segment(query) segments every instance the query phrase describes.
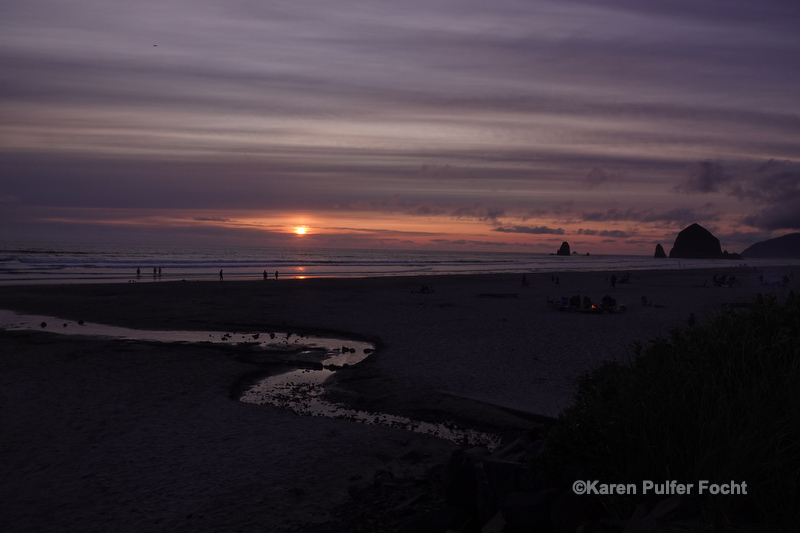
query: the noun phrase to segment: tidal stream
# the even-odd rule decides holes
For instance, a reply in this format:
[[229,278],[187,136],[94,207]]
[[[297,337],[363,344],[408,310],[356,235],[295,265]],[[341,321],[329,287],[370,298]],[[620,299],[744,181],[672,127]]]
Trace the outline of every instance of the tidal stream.
[[47,316],[22,314],[0,309],[0,329],[13,330],[42,330],[61,335],[76,335],[149,342],[174,343],[207,343],[239,346],[255,359],[278,366],[284,369],[259,380],[242,394],[238,400],[246,403],[277,406],[305,416],[321,416],[345,419],[368,424],[379,424],[431,435],[461,444],[494,448],[499,444],[500,436],[457,427],[454,423],[431,423],[384,413],[361,411],[324,400],[325,382],[341,366],[358,364],[375,350],[371,343],[329,337],[309,336],[273,331],[241,331],[237,332],[203,331],[175,331],[141,330],[80,321],[78,322]]

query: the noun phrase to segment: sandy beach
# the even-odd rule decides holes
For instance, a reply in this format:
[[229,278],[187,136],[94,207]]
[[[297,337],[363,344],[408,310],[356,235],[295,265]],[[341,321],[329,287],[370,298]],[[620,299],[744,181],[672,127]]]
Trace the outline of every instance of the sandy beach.
[[[232,350],[210,346],[146,343],[60,335],[57,326],[33,332],[0,331],[0,491],[2,531],[280,531],[324,531],[333,510],[348,499],[347,487],[384,469],[413,476],[446,459],[455,443],[402,430],[335,419],[301,417],[280,408],[239,403],[232,394],[255,368],[236,359]],[[692,313],[700,322],[728,303],[746,302],[756,294],[789,291],[762,286],[754,269],[733,267],[720,271],[635,271],[629,282],[610,287],[608,272],[559,273],[560,287],[546,274],[510,275],[221,282],[173,282],[94,285],[0,287],[0,308],[143,329],[245,331],[268,328],[299,333],[325,333],[375,342],[378,351],[356,367],[339,371],[330,396],[360,408],[510,431],[556,415],[571,400],[577,376],[609,359],[625,359],[634,340],[644,341],[685,323]],[[554,311],[546,301],[578,294],[599,302],[606,293],[628,308],[622,313],[596,315]],[[736,275],[742,284],[732,287],[708,287],[714,274]],[[782,275],[789,270],[777,267],[770,272]],[[656,306],[642,306],[643,295]]]

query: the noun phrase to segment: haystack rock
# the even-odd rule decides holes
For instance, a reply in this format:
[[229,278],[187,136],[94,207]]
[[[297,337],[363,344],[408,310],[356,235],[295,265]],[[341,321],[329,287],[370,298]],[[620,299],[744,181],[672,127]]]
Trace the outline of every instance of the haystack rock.
[[699,259],[718,259],[723,257],[719,239],[714,236],[707,230],[698,224],[694,223],[683,230],[679,233],[668,257],[672,258]]
[[741,255],[748,258],[768,258],[795,259],[800,258],[800,233],[793,233],[753,244],[742,252]]
[[559,249],[556,254],[556,255],[563,256],[571,256],[570,247],[568,243],[569,242],[564,241]]
[[654,258],[667,258],[667,256],[664,249],[660,243],[658,243],[655,249]]

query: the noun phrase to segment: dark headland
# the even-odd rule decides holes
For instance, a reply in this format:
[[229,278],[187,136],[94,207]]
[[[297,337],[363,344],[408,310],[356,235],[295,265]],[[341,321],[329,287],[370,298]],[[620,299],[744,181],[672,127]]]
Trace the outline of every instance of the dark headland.
[[793,233],[779,237],[756,243],[744,250],[741,255],[746,258],[761,258],[768,259],[772,258],[781,259],[800,259],[800,233]]

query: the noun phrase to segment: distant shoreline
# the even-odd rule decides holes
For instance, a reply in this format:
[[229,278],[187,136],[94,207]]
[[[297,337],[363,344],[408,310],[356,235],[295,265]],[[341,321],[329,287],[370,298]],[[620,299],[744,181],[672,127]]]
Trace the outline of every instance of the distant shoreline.
[[[678,264],[675,268],[667,268],[663,265],[652,264],[647,266],[618,264],[618,268],[611,268],[606,264],[598,264],[596,268],[587,268],[587,265],[569,265],[566,257],[565,264],[534,268],[513,267],[504,270],[494,269],[479,269],[454,272],[446,270],[438,271],[403,272],[327,273],[302,273],[287,271],[278,271],[279,277],[275,280],[275,271],[268,272],[266,277],[260,272],[243,272],[239,269],[223,270],[225,282],[267,282],[314,279],[343,279],[350,280],[380,278],[392,278],[399,279],[431,276],[438,278],[444,276],[474,276],[533,275],[573,273],[673,272],[755,270],[800,269],[800,260],[768,259],[753,260],[748,262],[729,260],[702,260],[652,259],[652,261],[672,261]],[[0,286],[33,286],[131,284],[135,283],[148,284],[174,282],[219,282],[219,269],[205,273],[182,273],[165,269],[162,274],[154,276],[150,273],[139,275],[87,275],[76,277],[28,277],[24,275],[0,273]]]
[[224,280],[274,281],[276,271],[279,281],[287,279],[397,277],[425,275],[442,275],[525,274],[594,271],[682,270],[696,268],[731,268],[744,264],[761,268],[777,265],[800,265],[800,261],[774,260],[710,260],[656,259],[651,256],[611,255],[577,255],[566,257],[541,253],[387,250],[288,249],[231,247],[227,248],[156,248],[139,246],[89,245],[51,245],[42,247],[0,247],[0,285],[36,285],[112,283],[150,283],[177,280],[219,281],[219,272],[223,271]]

